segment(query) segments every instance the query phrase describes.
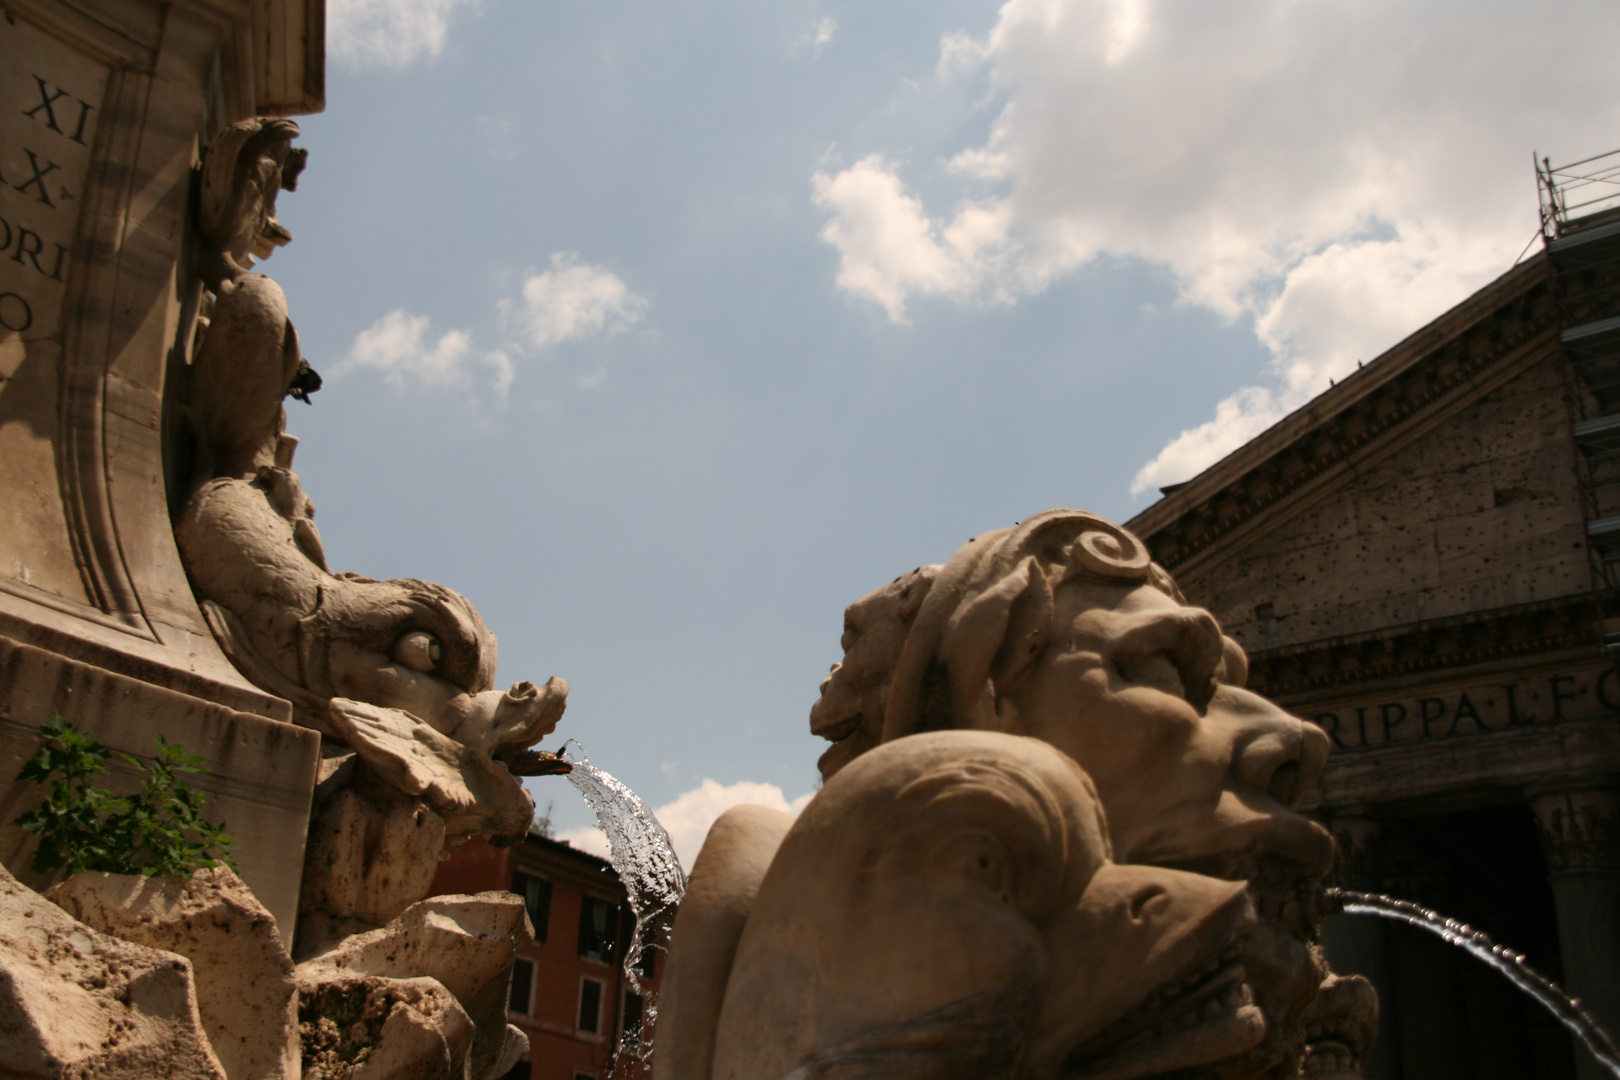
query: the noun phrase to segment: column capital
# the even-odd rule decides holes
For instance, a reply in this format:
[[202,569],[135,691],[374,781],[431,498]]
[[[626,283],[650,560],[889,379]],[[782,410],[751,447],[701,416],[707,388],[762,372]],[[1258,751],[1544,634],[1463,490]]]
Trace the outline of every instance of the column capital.
[[1526,801],[1534,815],[1544,855],[1550,872],[1597,869],[1620,870],[1620,776],[1603,775],[1574,777],[1534,785],[1526,791]]

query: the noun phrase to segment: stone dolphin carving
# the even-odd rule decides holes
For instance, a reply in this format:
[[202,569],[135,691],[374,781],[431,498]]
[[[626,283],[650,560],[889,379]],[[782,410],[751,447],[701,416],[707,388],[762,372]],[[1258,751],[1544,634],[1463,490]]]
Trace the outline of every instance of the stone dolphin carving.
[[296,178],[303,154],[288,147],[297,125],[267,119],[234,126],[221,135],[203,170],[199,227],[204,284],[216,294],[201,322],[179,426],[191,481],[174,523],[176,542],[195,594],[222,649],[248,681],[291,702],[296,720],[323,733],[323,774],[312,823],[302,902],[304,912],[352,922],[344,932],[384,924],[424,895],[441,854],[475,833],[503,843],[521,839],[533,817],[533,803],[518,776],[567,771],[567,764],[530,747],[553,730],[566,705],[567,684],[560,678],[495,690],[496,640],[468,599],[441,585],[409,579],[382,581],[329,569],[311,501],[291,467],[297,440],[285,434],[285,397],[306,397],[320,382],[303,358],[280,286],[244,268],[288,237],[275,219],[275,196]]
[[795,823],[761,808],[740,808],[718,822],[699,858],[674,931],[655,1065],[657,1080],[832,1080],[836,1078],[1087,1078],[1125,1080],[1192,1068],[1239,1054],[1262,1041],[1266,1029],[1239,958],[1256,919],[1244,885],[1166,868],[1115,865],[1096,791],[1077,764],[1042,741],[998,733],[955,731],[918,735],[862,754],[830,780]]

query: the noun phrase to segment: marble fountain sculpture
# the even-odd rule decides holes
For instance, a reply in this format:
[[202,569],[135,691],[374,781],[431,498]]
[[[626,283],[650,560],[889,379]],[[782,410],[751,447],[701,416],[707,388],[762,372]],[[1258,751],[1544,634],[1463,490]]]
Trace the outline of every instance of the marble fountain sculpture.
[[[290,120],[258,120],[229,128],[205,161],[201,181],[202,278],[214,298],[192,367],[187,415],[195,479],[174,526],[182,560],[214,634],[233,663],[252,683],[293,703],[295,720],[322,734],[322,762],[302,880],[295,970],[306,1012],[372,1018],[377,1031],[323,1033],[335,1075],[383,1044],[406,1072],[494,1080],[526,1052],[527,1038],[505,1023],[505,1004],[513,957],[533,936],[520,900],[506,893],[424,899],[440,860],[474,834],[507,844],[523,838],[535,808],[518,777],[568,769],[532,746],[556,727],[569,689],[561,678],[495,690],[496,640],[470,602],[446,587],[415,580],[379,581],[329,570],[309,499],[291,467],[297,441],[285,434],[284,398],[306,398],[321,382],[302,358],[281,289],[267,277],[248,272],[251,252],[291,239],[275,220],[275,198],[304,165]],[[386,1024],[400,1030],[390,1045]]]
[[525,1054],[528,1039],[505,1019],[513,957],[533,936],[521,898],[507,892],[425,898],[440,860],[474,834],[505,844],[524,837],[535,808],[519,777],[569,771],[569,765],[531,747],[557,726],[569,689],[561,678],[495,689],[496,640],[470,602],[446,587],[415,580],[380,581],[330,570],[313,520],[315,509],[292,469],[296,440],[285,434],[284,398],[307,399],[321,382],[302,356],[280,286],[249,268],[291,236],[275,217],[278,193],[294,187],[305,159],[290,119],[254,119],[225,128],[204,158],[197,186],[198,333],[173,425],[173,453],[190,479],[177,498],[173,529],[186,574],[223,653],[252,684],[292,703],[295,722],[320,733],[321,759],[302,872],[297,926],[281,925],[228,868],[199,871],[189,879],[81,873],[40,897],[0,870],[0,1017],[0,1076],[71,1076],[94,1080],[175,1077],[238,1080],[496,1080]]
[[833,668],[811,713],[812,729],[834,743],[819,762],[825,784],[797,821],[761,807],[739,807],[718,820],[698,859],[674,929],[654,1060],[657,1080],[813,1080],[884,1078],[1343,1080],[1358,1075],[1376,1024],[1377,999],[1364,979],[1332,975],[1311,939],[1327,909],[1323,884],[1335,854],[1329,834],[1294,810],[1327,759],[1326,734],[1245,689],[1246,656],[1207,612],[1190,606],[1135,536],[1095,515],[1060,509],[970,541],[944,566],[920,567],[848,608],[841,663]]
[[[798,820],[758,807],[737,808],[715,823],[675,922],[653,1063],[657,1080],[831,1080],[835,1078],[1349,1080],[1370,1043],[1377,1002],[1363,979],[1332,976],[1312,943],[1335,850],[1326,831],[1294,811],[1328,755],[1326,734],[1243,689],[1247,660],[1207,612],[1189,606],[1136,537],[1093,514],[1056,510],[969,542],[948,563],[907,573],[847,609],[843,662],[827,677],[810,723],[834,745],[819,761],[825,785]],[[189,581],[221,650],[252,684],[290,703],[295,722],[320,734],[321,756],[295,926],[283,926],[223,867],[165,883],[84,874],[40,896],[0,878],[0,916],[34,959],[0,958],[23,998],[75,1001],[72,1024],[38,1007],[27,1015],[41,1075],[130,1076],[496,1080],[525,1052],[526,1038],[504,1016],[513,956],[532,936],[521,901],[510,893],[424,898],[439,860],[473,834],[508,843],[524,836],[534,809],[520,777],[569,771],[570,763],[531,748],[557,726],[568,692],[562,679],[495,689],[496,640],[469,601],[441,585],[332,572],[294,464],[283,401],[308,398],[320,381],[301,354],[282,290],[251,265],[291,237],[275,218],[278,192],[294,186],[305,162],[291,120],[257,119],[225,128],[205,157],[197,187],[198,332],[173,420],[173,454],[187,480],[174,495],[174,534]],[[101,1031],[136,1032],[95,1047]]]

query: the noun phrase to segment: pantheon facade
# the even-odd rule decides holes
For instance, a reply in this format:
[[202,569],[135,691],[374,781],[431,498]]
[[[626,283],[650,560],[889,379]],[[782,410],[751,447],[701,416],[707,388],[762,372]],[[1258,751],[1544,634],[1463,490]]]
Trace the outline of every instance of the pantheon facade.
[[[1620,535],[1610,455],[1620,456],[1620,416],[1611,416],[1610,386],[1620,392],[1620,223],[1598,221],[1564,235],[1194,479],[1174,487],[1130,523],[1195,603],[1207,607],[1252,655],[1251,686],[1325,728],[1335,750],[1309,807],[1340,840],[1339,884],[1414,900],[1481,928],[1572,989],[1612,1028],[1620,1030],[1620,680],[1611,646],[1620,639],[1609,537]],[[1560,1027],[1498,976],[1432,936],[1369,917],[1337,916],[1323,934],[1335,967],[1368,975],[1379,989],[1385,1015],[1369,1075],[1380,1080],[1520,1080],[1597,1076]]]

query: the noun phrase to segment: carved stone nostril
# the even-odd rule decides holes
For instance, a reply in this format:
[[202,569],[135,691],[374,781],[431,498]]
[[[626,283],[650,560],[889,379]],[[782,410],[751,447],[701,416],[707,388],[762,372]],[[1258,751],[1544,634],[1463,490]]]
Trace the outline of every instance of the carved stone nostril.
[[1150,906],[1159,907],[1163,904],[1152,904],[1156,900],[1163,898],[1168,899],[1166,891],[1162,886],[1152,885],[1140,890],[1129,898],[1129,917],[1133,920],[1138,920],[1142,918],[1145,910]]
[[506,693],[505,697],[507,701],[515,703],[524,703],[534,700],[539,697],[540,691],[533,683],[525,680],[515,683]]
[[1267,793],[1276,801],[1290,807],[1294,806],[1301,794],[1301,766],[1296,760],[1282,764],[1275,770],[1267,786]]

